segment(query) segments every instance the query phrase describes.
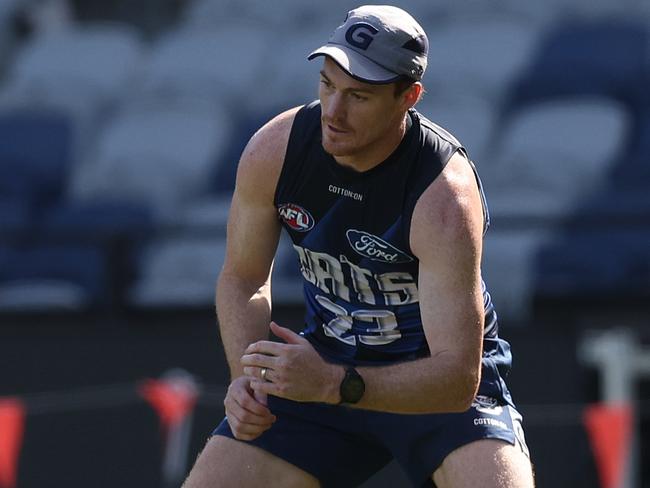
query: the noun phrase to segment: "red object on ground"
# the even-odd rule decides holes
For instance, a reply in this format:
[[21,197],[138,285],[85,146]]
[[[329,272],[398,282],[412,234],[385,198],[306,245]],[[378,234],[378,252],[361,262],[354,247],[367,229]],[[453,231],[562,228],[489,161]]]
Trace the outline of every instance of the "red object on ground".
[[583,420],[590,439],[601,483],[602,488],[619,488],[622,484],[626,463],[629,457],[632,431],[632,407],[626,404],[616,405],[595,404],[587,407],[584,412]]
[[182,422],[195,406],[198,394],[193,385],[189,385],[182,381],[178,381],[173,379],[167,380],[155,380],[151,379],[146,381],[139,387],[139,392],[143,397],[157,412],[165,433],[168,433],[171,428]]
[[15,398],[0,398],[0,488],[15,488],[17,481],[18,462],[24,434],[25,412],[25,408],[22,402]]

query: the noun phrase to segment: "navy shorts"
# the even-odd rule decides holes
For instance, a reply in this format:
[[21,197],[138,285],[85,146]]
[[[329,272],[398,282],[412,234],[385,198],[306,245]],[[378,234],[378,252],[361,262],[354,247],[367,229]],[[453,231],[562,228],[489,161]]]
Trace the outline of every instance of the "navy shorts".
[[[267,431],[250,443],[283,459],[316,477],[324,488],[342,488],[359,486],[393,459],[399,463],[415,487],[433,487],[431,476],[449,453],[461,446],[480,439],[500,439],[513,445],[517,443],[527,453],[521,425],[521,416],[511,405],[500,405],[493,399],[479,395],[470,409],[463,413],[407,415],[378,412],[317,403],[300,403],[269,396],[269,408],[277,417],[276,423]],[[225,418],[212,434],[234,438]]]

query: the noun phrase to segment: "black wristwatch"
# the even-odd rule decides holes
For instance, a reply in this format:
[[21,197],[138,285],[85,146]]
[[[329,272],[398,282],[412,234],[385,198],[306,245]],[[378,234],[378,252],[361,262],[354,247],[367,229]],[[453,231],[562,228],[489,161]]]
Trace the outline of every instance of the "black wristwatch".
[[354,404],[360,401],[365,391],[365,382],[359,373],[352,367],[346,367],[345,376],[340,385],[340,403]]

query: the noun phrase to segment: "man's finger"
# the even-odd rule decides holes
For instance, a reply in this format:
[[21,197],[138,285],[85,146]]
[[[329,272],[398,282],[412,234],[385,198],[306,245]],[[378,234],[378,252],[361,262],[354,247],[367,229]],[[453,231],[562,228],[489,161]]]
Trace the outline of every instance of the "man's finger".
[[247,434],[239,432],[235,430],[231,424],[231,430],[233,431],[233,435],[237,440],[244,441],[250,441],[254,440],[259,437],[271,427],[259,430],[261,431],[259,431],[251,434]]
[[276,417],[269,413],[269,415],[259,415],[251,412],[240,405],[236,401],[228,404],[226,410],[227,416],[235,418],[240,425],[252,425],[260,427],[264,427],[272,425]]
[[306,340],[305,338],[290,329],[283,327],[272,321],[270,324],[270,329],[275,335],[289,344],[303,344]]
[[263,340],[250,344],[244,352],[244,354],[251,354],[256,353],[263,354],[271,356],[277,356],[281,355],[286,347],[286,345],[281,343],[270,341]]
[[254,366],[260,368],[267,368],[272,369],[276,367],[277,361],[276,356],[270,356],[265,354],[255,353],[251,353],[249,354],[245,354],[241,357],[240,361],[243,366]]
[[273,417],[273,415],[267,406],[257,401],[253,395],[253,392],[244,391],[244,393],[237,392],[232,395],[233,402],[235,402],[245,410],[246,410],[253,414],[264,417]]
[[253,394],[255,399],[260,403],[261,403],[266,406],[268,405],[268,395],[265,394],[257,391],[253,390]]
[[262,368],[255,366],[245,366],[243,369],[245,375],[266,381],[273,381],[271,377],[273,370],[270,368]]
[[272,424],[264,425],[256,425],[244,422],[239,419],[234,412],[227,412],[227,420],[236,438],[241,440],[248,439],[254,439],[270,428],[271,428]]
[[256,394],[260,394],[271,395],[279,397],[286,398],[281,388],[277,384],[270,382],[255,380],[251,381],[251,387]]

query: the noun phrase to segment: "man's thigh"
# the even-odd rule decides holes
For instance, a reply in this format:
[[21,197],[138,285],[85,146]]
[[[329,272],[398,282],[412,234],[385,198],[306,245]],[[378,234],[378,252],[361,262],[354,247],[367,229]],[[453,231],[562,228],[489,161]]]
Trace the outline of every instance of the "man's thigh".
[[210,488],[233,487],[244,488],[266,486],[280,486],[290,488],[319,488],[319,482],[311,475],[291,464],[263,450],[252,445],[219,435],[211,437],[195,464],[182,488]]
[[518,442],[512,445],[503,441],[491,439],[485,439],[470,443],[455,450],[450,453],[433,475],[433,480],[438,488],[534,488],[532,467],[528,456],[524,452]]

